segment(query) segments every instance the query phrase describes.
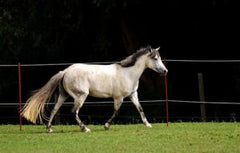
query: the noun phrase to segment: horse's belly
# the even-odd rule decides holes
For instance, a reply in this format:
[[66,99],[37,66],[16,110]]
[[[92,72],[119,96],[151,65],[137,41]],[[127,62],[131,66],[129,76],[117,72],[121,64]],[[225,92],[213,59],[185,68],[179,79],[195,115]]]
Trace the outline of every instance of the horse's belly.
[[118,91],[112,92],[112,91],[110,92],[102,90],[90,90],[89,93],[90,96],[100,98],[111,98],[120,97],[124,97],[124,98],[130,95],[132,92],[128,91]]
[[91,84],[91,85],[89,89],[89,95],[94,97],[103,98],[108,98],[112,97],[112,85],[110,84],[106,81],[101,80],[103,81],[102,82],[94,83],[96,84]]
[[93,97],[102,98],[108,98],[112,97],[112,94],[111,94],[107,92],[92,90],[90,90],[89,95]]

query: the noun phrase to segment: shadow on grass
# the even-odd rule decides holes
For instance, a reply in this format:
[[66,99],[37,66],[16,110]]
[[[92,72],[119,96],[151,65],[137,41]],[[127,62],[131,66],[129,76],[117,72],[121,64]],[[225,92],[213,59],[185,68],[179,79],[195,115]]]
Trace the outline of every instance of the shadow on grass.
[[[31,127],[31,129],[29,129],[29,127],[24,128],[23,126],[23,131],[17,131],[15,130],[11,132],[14,133],[30,134],[56,134],[73,133],[87,133],[89,132],[83,132],[79,127],[79,126],[75,125],[77,126],[69,125],[71,126],[67,125],[61,126],[55,125],[57,126],[52,126],[53,131],[52,133],[48,133],[45,126],[40,126],[42,127],[37,126],[35,127]],[[103,126],[93,127],[91,126],[89,127],[91,131],[89,133],[102,132],[104,132],[115,131],[113,127],[112,131],[111,129],[107,130],[105,130]]]

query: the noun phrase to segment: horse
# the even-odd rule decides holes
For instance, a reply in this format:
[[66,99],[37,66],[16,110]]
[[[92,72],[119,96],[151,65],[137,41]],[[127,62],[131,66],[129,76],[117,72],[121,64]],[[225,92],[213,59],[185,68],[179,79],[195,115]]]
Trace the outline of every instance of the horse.
[[[70,96],[74,99],[74,105],[72,110],[75,115],[76,120],[83,132],[89,132],[90,130],[80,119],[78,114],[80,109],[83,105],[88,95],[99,98],[113,98],[114,102],[114,111],[111,117],[104,125],[105,130],[109,129],[113,120],[116,116],[123,102],[124,98],[129,97],[137,109],[145,126],[151,128],[151,124],[149,123],[139,102],[137,89],[139,85],[139,79],[146,68],[149,68],[163,75],[165,75],[169,72],[162,62],[159,52],[160,47],[154,49],[150,46],[139,48],[136,52],[119,62],[107,65],[87,64],[79,63],[71,65],[62,71],[60,71],[56,74],[41,88],[34,93],[27,101],[22,110],[21,115],[29,121],[35,124],[38,122],[43,123],[43,119],[48,121],[46,128],[49,133],[53,132],[52,125],[53,118],[66,99]],[[45,113],[45,106],[50,100],[53,94],[55,94],[55,105],[51,112],[50,118],[47,117]]]

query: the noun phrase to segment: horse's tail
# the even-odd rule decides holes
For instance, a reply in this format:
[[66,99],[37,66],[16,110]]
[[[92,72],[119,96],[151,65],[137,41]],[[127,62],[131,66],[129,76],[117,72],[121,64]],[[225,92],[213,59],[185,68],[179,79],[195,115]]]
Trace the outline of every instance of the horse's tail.
[[49,102],[53,93],[61,80],[62,80],[64,73],[65,72],[61,71],[60,72],[56,74],[41,88],[34,93],[27,101],[24,107],[23,107],[21,115],[28,120],[34,123],[36,123],[39,118],[40,123],[42,123],[42,119],[48,120],[48,119],[44,113],[45,105],[45,104]]

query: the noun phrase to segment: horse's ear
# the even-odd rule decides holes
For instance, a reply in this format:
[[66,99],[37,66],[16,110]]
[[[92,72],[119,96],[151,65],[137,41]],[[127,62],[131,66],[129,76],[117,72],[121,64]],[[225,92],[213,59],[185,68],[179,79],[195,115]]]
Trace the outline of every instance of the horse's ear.
[[151,46],[147,46],[148,51],[149,51],[151,54],[152,50]]
[[155,50],[159,51],[160,49],[160,45],[159,47],[155,49]]

